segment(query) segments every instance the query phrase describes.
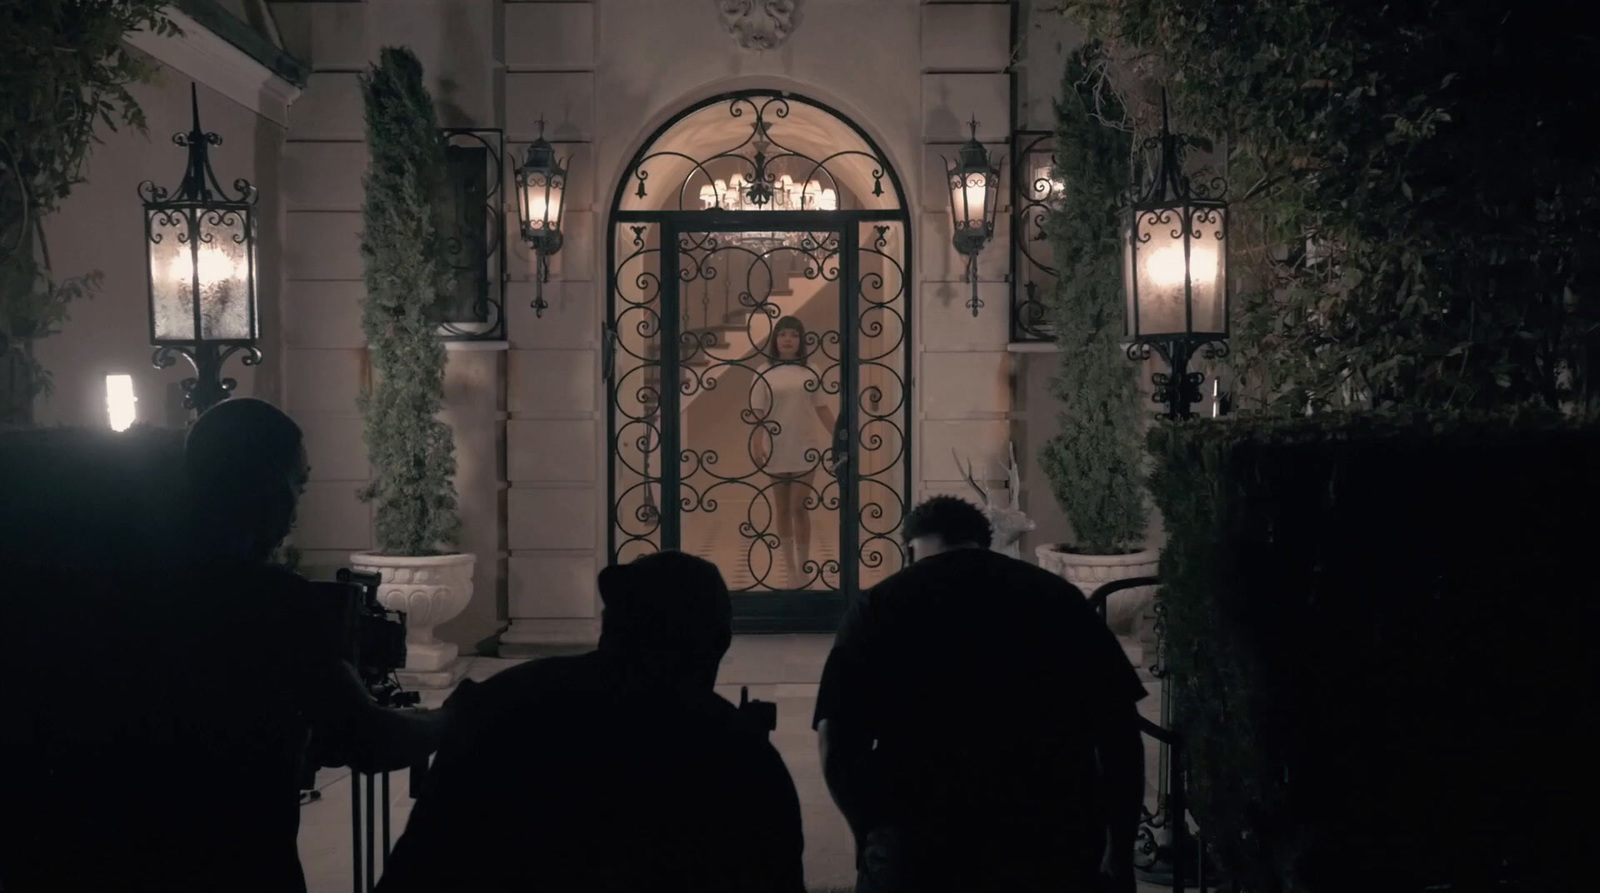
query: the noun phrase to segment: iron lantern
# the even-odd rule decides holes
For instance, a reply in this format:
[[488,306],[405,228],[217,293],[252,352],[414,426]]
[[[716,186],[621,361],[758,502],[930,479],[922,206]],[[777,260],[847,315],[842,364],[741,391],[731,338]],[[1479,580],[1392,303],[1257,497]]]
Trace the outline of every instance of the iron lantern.
[[545,121],[541,118],[538,122],[541,134],[527,149],[523,163],[516,170],[516,178],[521,236],[536,254],[535,296],[532,306],[539,317],[549,305],[543,298],[542,286],[548,279],[549,257],[560,251],[563,242],[562,221],[565,203],[564,196],[570,159],[558,159],[553,146],[544,137]]
[[1169,418],[1189,418],[1191,406],[1201,400],[1202,373],[1188,371],[1189,361],[1197,351],[1208,360],[1226,355],[1228,334],[1227,221],[1226,182],[1218,176],[1198,183],[1183,172],[1177,139],[1169,128],[1166,98],[1162,95],[1160,135],[1144,140],[1143,151],[1155,154],[1155,169],[1146,189],[1131,202],[1125,235],[1124,282],[1126,297],[1126,332],[1130,360],[1144,361],[1154,349],[1168,363],[1171,373],[1155,373],[1153,400],[1166,405]]
[[201,413],[229,396],[237,381],[220,376],[222,364],[234,353],[243,351],[242,364],[252,367],[260,362],[257,298],[257,189],[244,179],[234,180],[231,193],[220,185],[208,159],[209,147],[222,144],[221,136],[203,131],[199,120],[197,90],[191,85],[192,130],[172,136],[175,144],[188,150],[187,168],[175,194],[147,180],[138,186],[144,212],[151,344],[157,347],[152,362],[159,369],[170,368],[182,355],[197,374],[182,381],[185,408]]
[[961,148],[954,165],[946,158],[947,182],[950,192],[953,227],[953,245],[967,260],[967,279],[972,283],[972,295],[967,304],[975,318],[983,305],[978,293],[977,256],[994,234],[1001,169],[999,160],[991,160],[986,148],[976,139],[978,123],[975,118],[969,123],[972,133],[971,139]]

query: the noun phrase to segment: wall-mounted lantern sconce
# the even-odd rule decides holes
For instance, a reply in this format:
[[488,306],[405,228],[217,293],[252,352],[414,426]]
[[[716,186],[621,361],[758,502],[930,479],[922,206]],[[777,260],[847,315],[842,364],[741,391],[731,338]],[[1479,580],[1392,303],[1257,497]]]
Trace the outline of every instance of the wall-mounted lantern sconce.
[[972,285],[972,296],[967,304],[975,318],[983,305],[978,295],[977,256],[994,234],[1000,176],[1000,162],[990,158],[986,149],[976,138],[978,123],[975,118],[970,123],[972,137],[961,149],[954,164],[946,159],[947,175],[952,211],[954,248],[967,259],[967,277]]
[[528,148],[523,163],[515,170],[519,210],[519,219],[522,238],[536,254],[535,297],[531,305],[539,318],[548,306],[541,289],[548,278],[548,258],[562,248],[562,218],[564,211],[564,195],[570,158],[558,160],[553,146],[543,138],[545,122],[539,119],[540,135]]
[[1190,418],[1192,405],[1201,401],[1202,373],[1188,371],[1188,363],[1196,351],[1209,360],[1228,354],[1227,214],[1226,183],[1219,177],[1196,183],[1183,173],[1176,140],[1170,130],[1164,93],[1160,134],[1143,142],[1145,152],[1158,151],[1156,168],[1145,192],[1132,203],[1125,246],[1126,333],[1129,339],[1128,358],[1137,361],[1148,360],[1152,349],[1166,359],[1171,373],[1155,373],[1153,400],[1166,405],[1168,418]]
[[231,394],[237,382],[219,375],[224,361],[236,352],[243,351],[242,363],[250,367],[260,362],[256,285],[257,191],[246,179],[235,179],[231,196],[219,183],[208,160],[208,147],[222,143],[219,135],[201,130],[196,89],[191,85],[192,131],[173,135],[173,142],[188,149],[187,168],[175,195],[147,180],[138,186],[144,209],[151,344],[157,347],[152,360],[156,368],[170,368],[181,355],[194,367],[197,376],[183,380],[184,407],[202,413]]

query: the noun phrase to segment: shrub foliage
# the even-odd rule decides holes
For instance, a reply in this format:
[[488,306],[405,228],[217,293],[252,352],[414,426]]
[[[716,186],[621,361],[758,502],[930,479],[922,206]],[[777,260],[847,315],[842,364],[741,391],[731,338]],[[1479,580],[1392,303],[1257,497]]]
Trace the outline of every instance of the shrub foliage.
[[434,197],[441,194],[446,168],[432,100],[424,84],[421,63],[408,48],[384,47],[379,60],[362,78],[370,162],[364,181],[362,250],[366,289],[361,320],[371,358],[373,382],[359,400],[373,479],[362,495],[377,502],[376,545],[383,554],[414,556],[435,554],[456,544],[460,525],[452,479],[455,469],[452,429],[437,417],[442,407],[446,353],[437,331],[450,277],[446,245],[435,224]]
[[1121,203],[1129,182],[1131,134],[1122,127],[1121,99],[1104,78],[1100,46],[1091,43],[1069,57],[1056,107],[1055,176],[1066,184],[1064,195],[1045,218],[1044,227],[1059,274],[1047,304],[1059,348],[1059,365],[1049,387],[1062,404],[1059,433],[1045,443],[1039,458],[1055,498],[1073,525],[1076,552],[1113,555],[1136,547],[1147,531],[1141,445],[1143,421],[1136,366],[1122,352],[1124,302],[1122,283]]

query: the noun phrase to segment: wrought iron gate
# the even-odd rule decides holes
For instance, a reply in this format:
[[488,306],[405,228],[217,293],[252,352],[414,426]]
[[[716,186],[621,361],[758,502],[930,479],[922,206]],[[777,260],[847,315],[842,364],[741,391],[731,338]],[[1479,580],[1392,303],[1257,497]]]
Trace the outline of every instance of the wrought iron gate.
[[[608,408],[609,561],[621,563],[655,550],[679,549],[716,561],[734,593],[736,628],[746,631],[832,631],[850,595],[902,567],[907,560],[896,535],[910,495],[910,340],[909,225],[894,182],[892,204],[881,199],[887,166],[876,152],[845,149],[818,159],[779,143],[778,124],[801,101],[771,93],[717,97],[681,115],[750,117],[746,142],[704,160],[688,159],[689,171],[668,195],[676,208],[643,208],[650,162],[665,157],[684,165],[685,153],[649,151],[662,134],[637,156],[614,206],[610,236],[605,361]],[[828,168],[844,156],[866,156],[873,189],[852,189],[849,178]],[[874,191],[880,207],[848,208],[856,193]],[[700,208],[684,208],[685,196],[698,198]],[[834,114],[810,103],[813,114]]]

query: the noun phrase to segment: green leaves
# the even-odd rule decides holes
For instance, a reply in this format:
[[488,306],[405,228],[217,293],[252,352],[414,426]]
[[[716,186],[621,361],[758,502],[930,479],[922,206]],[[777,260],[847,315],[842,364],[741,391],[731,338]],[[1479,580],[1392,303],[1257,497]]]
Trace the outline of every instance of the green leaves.
[[1061,432],[1046,443],[1039,457],[1055,498],[1072,523],[1077,550],[1097,555],[1125,552],[1143,539],[1146,527],[1141,451],[1143,423],[1135,366],[1122,353],[1123,315],[1121,224],[1122,193],[1128,183],[1131,134],[1101,122],[1123,118],[1122,101],[1102,77],[1107,62],[1100,45],[1091,43],[1069,57],[1058,102],[1055,169],[1067,185],[1065,195],[1043,222],[1059,275],[1047,302],[1060,349],[1059,367],[1049,387],[1062,404]]
[[[156,70],[152,62],[126,51],[121,42],[127,32],[144,27],[175,35],[177,27],[163,15],[164,0],[28,0],[5,4],[0,31],[0,349],[24,357],[36,389],[48,388],[49,378],[28,349],[31,340],[54,333],[67,321],[70,302],[92,295],[99,283],[99,273],[57,282],[51,272],[40,219],[56,211],[83,179],[82,168],[98,138],[97,127],[115,131],[121,124],[144,129],[144,115],[126,86],[149,80]],[[0,417],[19,414],[18,407],[0,406]]]
[[370,162],[364,181],[362,252],[367,295],[362,306],[362,323],[372,364],[373,384],[358,402],[365,421],[364,438],[375,477],[361,495],[377,502],[376,532],[379,551],[392,555],[429,555],[454,546],[461,526],[451,479],[456,471],[451,428],[437,418],[442,407],[446,352],[437,332],[439,309],[451,282],[448,254],[436,226],[432,197],[438,194],[447,172],[432,100],[424,84],[421,64],[408,48],[385,47],[378,62],[362,78]]
[[[1168,88],[1174,116],[1189,130],[1227,135],[1229,174],[1235,184],[1256,182],[1232,208],[1230,243],[1261,249],[1235,253],[1235,368],[1263,389],[1255,401],[1294,413],[1338,407],[1339,381],[1352,374],[1370,381],[1374,402],[1416,409],[1487,407],[1530,400],[1579,412],[1600,412],[1587,372],[1600,316],[1595,258],[1600,258],[1600,175],[1585,128],[1593,102],[1592,49],[1555,6],[1522,3],[1510,17],[1508,0],[1453,0],[1446,16],[1427,4],[1389,4],[1381,12],[1339,0],[1268,3],[1255,0],[1104,0],[1067,4],[1069,13]],[[1291,318],[1269,345],[1251,334],[1273,330],[1251,320]],[[1330,249],[1312,263],[1301,246],[1311,234]]]

